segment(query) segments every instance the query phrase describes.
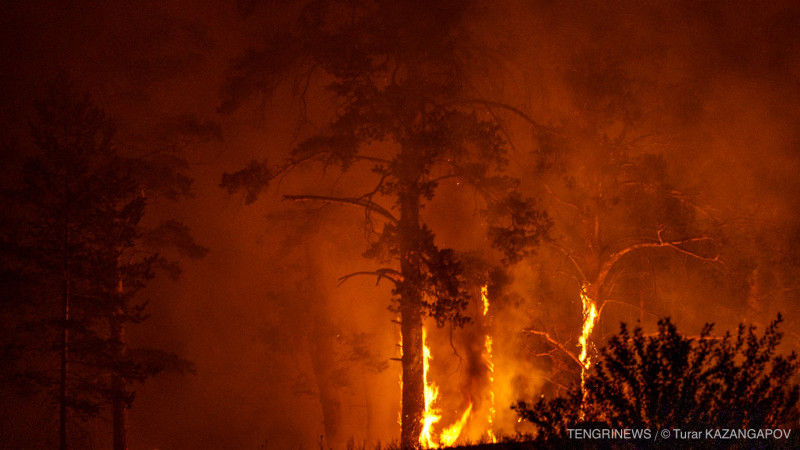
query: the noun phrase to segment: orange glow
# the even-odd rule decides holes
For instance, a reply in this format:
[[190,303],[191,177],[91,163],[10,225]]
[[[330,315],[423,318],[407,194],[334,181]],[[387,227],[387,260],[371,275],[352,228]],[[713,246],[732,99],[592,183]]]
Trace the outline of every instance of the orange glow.
[[431,351],[427,339],[427,330],[423,327],[423,364],[424,397],[425,409],[422,420],[423,429],[420,435],[420,443],[422,448],[431,449],[439,448],[441,445],[450,446],[454,444],[458,438],[471,413],[473,406],[471,402],[458,421],[442,431],[438,438],[434,434],[434,424],[438,423],[442,418],[441,411],[435,406],[435,402],[438,400],[439,388],[432,380],[429,380],[429,375],[431,356]]
[[488,369],[489,387],[489,399],[490,399],[488,415],[488,422],[489,428],[487,434],[493,444],[497,442],[493,429],[493,423],[496,412],[495,405],[494,380],[494,367],[492,346],[493,344],[493,338],[488,332],[488,321],[487,316],[489,309],[488,284],[481,287],[481,296],[484,307],[483,312],[484,320],[487,325],[487,333],[485,337],[484,349],[485,351],[484,358]]
[[472,410],[473,405],[471,401],[468,407],[457,422],[447,428],[441,433],[440,442],[442,445],[451,446],[455,443],[468,419]]
[[489,307],[488,288],[488,284],[486,284],[481,287],[481,296],[483,304],[484,309],[483,310],[483,314],[484,318],[487,315]]
[[429,382],[428,378],[431,355],[430,347],[428,346],[426,329],[423,327],[422,333],[423,335],[423,363],[424,397],[425,409],[422,420],[423,429],[420,435],[420,444],[425,448],[438,448],[437,443],[433,440],[432,431],[433,425],[441,419],[440,411],[433,406],[438,396],[438,387],[434,382]]
[[[403,380],[402,368],[399,372],[398,378],[399,388],[401,400],[397,414],[397,424],[402,426],[402,402]],[[398,344],[397,346],[398,360],[402,362],[403,352],[403,343],[402,332],[399,332]],[[398,324],[400,319],[397,318]]]
[[583,315],[583,322],[582,333],[579,339],[579,345],[581,348],[579,359],[582,365],[581,374],[581,388],[584,389],[585,385],[585,374],[591,365],[591,358],[588,353],[589,340],[597,319],[597,309],[595,303],[587,294],[587,284],[581,286],[580,298],[581,296]]

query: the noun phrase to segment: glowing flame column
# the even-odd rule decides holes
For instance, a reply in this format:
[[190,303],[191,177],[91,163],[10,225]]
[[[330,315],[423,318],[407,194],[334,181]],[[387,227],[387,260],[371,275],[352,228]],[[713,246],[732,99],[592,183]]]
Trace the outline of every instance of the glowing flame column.
[[437,448],[438,446],[434,441],[432,435],[432,426],[441,419],[440,411],[433,406],[438,396],[438,386],[427,378],[430,370],[431,351],[427,341],[427,331],[423,326],[422,330],[423,346],[423,369],[424,391],[424,412],[422,420],[422,430],[419,441],[423,448]]
[[585,382],[586,374],[591,365],[591,358],[588,353],[588,347],[590,344],[590,337],[597,320],[598,312],[595,303],[590,297],[587,292],[587,284],[581,286],[580,296],[582,304],[582,311],[583,321],[582,332],[579,341],[579,346],[581,350],[579,357],[581,364],[581,389],[584,399],[586,398]]
[[[439,395],[439,388],[430,378],[431,349],[428,343],[427,329],[423,325],[422,330],[423,375],[424,397],[424,412],[420,421],[421,431],[419,439],[420,446],[426,449],[437,448],[441,445],[450,446],[455,444],[469,418],[474,404],[470,401],[468,407],[457,421],[442,431],[438,438],[434,434],[434,425],[442,419],[441,411],[435,405]],[[483,358],[488,370],[489,390],[488,426],[487,435],[492,443],[497,443],[493,430],[493,423],[495,418],[494,367],[492,348],[493,340],[490,333],[491,325],[491,318],[488,314],[490,305],[488,295],[488,285],[483,285],[481,289],[481,297],[483,305],[483,325],[486,333],[484,344]],[[402,349],[402,335],[399,343]],[[403,382],[401,378],[400,384],[402,389]]]
[[447,428],[441,433],[440,441],[441,445],[450,446],[454,445],[467,421],[473,408],[471,401],[468,407],[457,422]]
[[430,348],[427,338],[427,331],[423,326],[423,376],[425,388],[424,391],[424,414],[421,422],[422,430],[419,441],[421,447],[426,449],[437,448],[441,445],[450,446],[454,444],[458,438],[470,415],[473,406],[471,402],[458,421],[443,430],[437,440],[434,435],[433,426],[441,420],[441,411],[435,406],[435,402],[438,400],[439,388],[433,381],[429,379],[430,362],[432,358]]
[[488,415],[488,421],[489,427],[487,434],[492,443],[498,442],[493,431],[493,425],[496,412],[495,405],[494,380],[494,366],[492,349],[493,341],[490,331],[491,327],[491,318],[488,314],[490,304],[488,294],[488,284],[484,284],[481,288],[481,296],[483,304],[483,319],[486,332],[484,346],[484,357],[488,371],[489,387],[489,399],[490,401]]

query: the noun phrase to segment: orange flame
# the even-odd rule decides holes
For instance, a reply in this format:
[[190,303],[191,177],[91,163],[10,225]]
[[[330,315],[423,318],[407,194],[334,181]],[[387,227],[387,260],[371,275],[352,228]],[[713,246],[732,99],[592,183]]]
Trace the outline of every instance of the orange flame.
[[422,331],[423,337],[423,370],[424,392],[424,404],[425,408],[422,420],[423,429],[420,435],[420,444],[425,448],[437,448],[438,446],[433,439],[432,432],[433,425],[441,419],[440,411],[433,406],[438,396],[438,387],[434,382],[429,382],[428,377],[431,356],[431,352],[427,342],[427,332],[424,326]]
[[[401,368],[398,379],[401,400],[397,414],[397,424],[402,426],[402,403],[403,381],[403,373]],[[403,353],[403,343],[402,332],[399,332],[399,338],[397,348],[398,360],[402,361]],[[400,319],[398,317],[398,324]]]
[[473,405],[471,401],[468,407],[457,422],[441,432],[440,443],[446,446],[452,446],[458,438],[472,410]]
[[589,340],[597,319],[598,312],[594,302],[587,293],[587,285],[583,284],[581,287],[580,297],[582,302],[583,322],[582,333],[579,339],[579,345],[581,348],[579,359],[582,365],[581,376],[581,386],[583,391],[585,386],[585,377],[586,371],[591,367],[591,358],[588,353]]
[[[421,420],[422,428],[419,441],[423,449],[437,448],[441,445],[451,446],[457,441],[472,412],[473,404],[470,400],[467,408],[456,422],[443,430],[436,440],[434,433],[434,425],[442,419],[441,411],[434,405],[438,399],[439,389],[437,385],[429,379],[431,352],[427,339],[427,331],[424,326],[422,331],[423,345],[423,371],[424,393],[424,412]],[[487,331],[484,344],[484,359],[489,373],[488,377],[490,386],[489,393],[488,423],[489,427],[487,434],[492,442],[496,444],[497,440],[493,432],[493,424],[496,412],[495,405],[495,394],[493,388],[494,382],[493,341],[492,337]],[[490,304],[488,296],[488,285],[483,285],[481,289],[484,321],[488,330],[490,323],[488,315]]]
[[481,288],[481,296],[484,308],[483,310],[483,314],[484,318],[487,314],[489,309],[490,302],[489,304],[488,291],[488,284],[484,284]]
[[[488,415],[488,422],[489,428],[487,434],[493,444],[497,442],[493,429],[493,423],[496,412],[495,405],[494,380],[494,367],[492,347],[493,343],[493,337],[487,332],[484,346],[485,352],[484,357],[488,370],[488,376],[490,385],[489,392],[489,397],[490,401]],[[483,312],[484,320],[488,327],[488,322],[487,316],[490,304],[488,294],[488,284],[484,284],[481,288],[481,296],[484,307]]]
[[471,400],[468,407],[459,420],[455,423],[443,430],[438,439],[434,436],[433,427],[442,418],[440,410],[433,404],[438,400],[439,388],[433,381],[429,380],[429,373],[431,357],[431,351],[427,339],[427,331],[423,326],[423,367],[424,397],[425,409],[421,422],[423,426],[419,441],[422,447],[427,449],[434,448],[439,448],[440,445],[450,446],[455,443],[459,436],[470,415],[473,406]]

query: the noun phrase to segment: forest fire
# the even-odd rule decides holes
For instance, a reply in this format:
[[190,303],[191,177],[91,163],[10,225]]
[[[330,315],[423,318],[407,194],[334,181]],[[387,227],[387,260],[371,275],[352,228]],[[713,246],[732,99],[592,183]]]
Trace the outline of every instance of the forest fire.
[[493,339],[491,334],[491,320],[488,315],[490,304],[488,293],[488,285],[484,284],[481,288],[481,296],[483,307],[484,326],[486,330],[484,345],[484,358],[488,371],[489,391],[488,426],[487,435],[492,443],[497,441],[493,428],[496,411],[495,406],[494,379],[494,374]]
[[473,406],[472,402],[470,402],[467,408],[463,413],[458,421],[453,424],[442,431],[440,438],[440,442],[442,445],[451,446],[455,444],[470,416]]
[[[402,361],[403,350],[403,340],[402,333],[398,331],[398,340],[395,351],[397,355],[395,359],[397,361]],[[402,399],[398,405],[396,424],[401,425],[402,423]],[[398,371],[398,380],[399,392],[403,392],[403,380],[402,371]],[[394,320],[399,324],[399,318]]]
[[581,334],[579,338],[579,344],[580,350],[579,360],[582,364],[581,373],[581,386],[582,392],[585,388],[585,382],[586,372],[591,366],[591,356],[589,353],[589,348],[591,344],[590,338],[597,320],[598,312],[594,300],[589,297],[586,284],[581,286],[580,296],[582,304],[582,312],[583,322]]
[[423,363],[424,399],[424,412],[422,420],[423,427],[420,437],[420,444],[425,448],[437,448],[438,444],[433,437],[433,425],[441,419],[441,412],[436,408],[434,404],[438,397],[438,387],[434,382],[429,379],[429,375],[431,356],[431,351],[427,339],[427,331],[424,326],[422,330],[423,342]]
[[[431,449],[443,446],[450,446],[456,443],[469,419],[473,409],[473,404],[471,400],[458,420],[445,428],[437,435],[433,426],[442,420],[442,412],[436,404],[439,399],[439,387],[430,377],[431,350],[428,341],[427,329],[423,326],[423,376],[425,384],[425,409],[422,421],[422,431],[420,437],[420,445],[424,448]],[[492,407],[491,414],[495,413]]]
[[[434,427],[442,418],[442,410],[436,406],[439,399],[439,387],[430,377],[431,350],[428,340],[427,328],[423,327],[423,375],[425,386],[425,409],[422,421],[422,432],[420,436],[420,444],[425,448],[438,448],[442,445],[451,446],[457,441],[470,418],[473,408],[472,400],[456,422],[442,430],[437,439]],[[480,289],[484,334],[484,344],[481,356],[487,370],[488,386],[488,405],[486,409],[486,419],[488,426],[485,433],[491,443],[498,442],[493,429],[496,411],[495,407],[493,339],[490,333],[491,326],[490,307],[490,302],[488,294],[488,285],[484,284]]]
[[315,1],[239,0],[119,2],[7,1],[0,41],[6,63],[0,79],[0,448],[221,449],[443,448],[530,438],[543,448],[563,442],[564,429],[594,422],[612,428],[706,429],[799,426],[798,361],[780,353],[800,350],[800,75],[800,3],[796,0],[607,2],[321,0]]

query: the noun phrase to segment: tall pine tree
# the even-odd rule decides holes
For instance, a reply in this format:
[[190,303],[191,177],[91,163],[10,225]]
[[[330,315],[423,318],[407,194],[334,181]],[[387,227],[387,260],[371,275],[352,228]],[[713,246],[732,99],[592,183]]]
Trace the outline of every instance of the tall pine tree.
[[76,448],[72,431],[76,423],[93,418],[111,406],[114,450],[127,448],[125,410],[131,406],[134,395],[132,385],[167,369],[188,370],[192,365],[173,354],[159,350],[129,348],[125,338],[126,327],[144,320],[145,305],[135,296],[147,283],[164,260],[149,245],[167,236],[189,240],[188,251],[197,258],[207,251],[192,242],[185,225],[169,220],[154,230],[148,230],[142,223],[147,203],[145,191],[136,174],[141,165],[123,156],[115,145],[113,123],[103,111],[91,103],[87,94],[79,94],[68,79],[62,76],[51,84],[46,97],[37,104],[37,116],[31,126],[33,149],[24,166],[21,187],[5,197],[20,219],[18,224],[6,232],[3,240],[5,273],[14,275],[4,278],[14,298],[5,304],[20,308],[25,314],[15,317],[16,340],[25,344],[3,348],[13,348],[7,359],[14,364],[9,377],[30,387],[29,391],[45,390],[57,406],[59,427],[58,440],[60,449]]

